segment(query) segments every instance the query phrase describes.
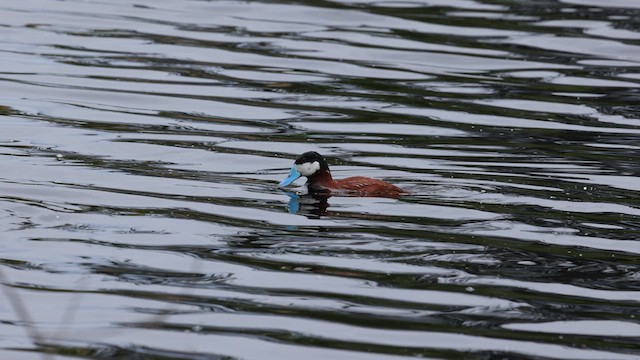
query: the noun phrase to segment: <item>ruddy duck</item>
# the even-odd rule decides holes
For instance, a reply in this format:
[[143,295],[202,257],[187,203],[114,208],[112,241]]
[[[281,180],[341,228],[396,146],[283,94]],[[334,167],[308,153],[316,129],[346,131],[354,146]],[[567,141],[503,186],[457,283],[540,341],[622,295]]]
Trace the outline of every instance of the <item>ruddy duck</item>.
[[306,152],[298,157],[291,169],[289,175],[286,179],[279,183],[279,186],[287,186],[300,177],[303,176],[307,177],[307,185],[310,192],[314,193],[323,192],[327,192],[331,194],[342,194],[355,196],[372,197],[383,197],[396,198],[407,193],[403,189],[384,181],[366,177],[358,176],[337,180],[333,179],[328,165],[323,157],[316,152]]

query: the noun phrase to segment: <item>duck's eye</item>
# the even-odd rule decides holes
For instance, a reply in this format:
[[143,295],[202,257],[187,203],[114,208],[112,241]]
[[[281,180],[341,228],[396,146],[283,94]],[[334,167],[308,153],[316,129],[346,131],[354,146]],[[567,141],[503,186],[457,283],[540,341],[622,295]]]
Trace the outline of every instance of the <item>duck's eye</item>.
[[296,164],[296,169],[302,176],[306,176],[306,177],[310,176],[320,169],[320,165],[318,161],[313,161],[315,162],[308,162],[300,164]]

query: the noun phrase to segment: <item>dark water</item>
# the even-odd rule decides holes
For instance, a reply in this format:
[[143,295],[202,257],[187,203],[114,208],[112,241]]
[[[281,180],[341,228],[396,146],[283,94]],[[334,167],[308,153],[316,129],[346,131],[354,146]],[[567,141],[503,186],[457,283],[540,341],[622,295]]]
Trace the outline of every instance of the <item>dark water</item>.
[[[0,201],[1,246],[0,357],[4,359],[392,359],[415,358],[466,359],[640,359],[640,2],[634,0],[490,1],[458,0],[375,1],[355,0],[289,2],[153,0],[7,1],[0,2]],[[305,195],[302,179],[287,192],[276,188],[298,154],[311,149],[325,154],[336,178],[360,174],[388,180],[413,193],[401,199],[332,197],[327,204]]]

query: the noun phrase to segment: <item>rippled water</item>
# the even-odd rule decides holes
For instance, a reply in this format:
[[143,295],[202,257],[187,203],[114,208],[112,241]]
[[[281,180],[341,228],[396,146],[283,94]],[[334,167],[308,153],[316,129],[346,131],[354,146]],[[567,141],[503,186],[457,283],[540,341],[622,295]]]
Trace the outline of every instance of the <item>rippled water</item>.
[[[98,0],[78,1],[29,0],[0,2],[0,199],[1,249],[0,354],[2,358],[189,359],[393,359],[422,357],[456,359],[640,359],[640,115],[640,2],[632,0],[490,1],[461,0],[256,2],[238,1]],[[324,202],[304,194],[303,179],[286,191],[276,188],[297,155],[311,149],[326,155],[336,178],[358,175],[387,179],[412,193],[400,199],[333,197]]]

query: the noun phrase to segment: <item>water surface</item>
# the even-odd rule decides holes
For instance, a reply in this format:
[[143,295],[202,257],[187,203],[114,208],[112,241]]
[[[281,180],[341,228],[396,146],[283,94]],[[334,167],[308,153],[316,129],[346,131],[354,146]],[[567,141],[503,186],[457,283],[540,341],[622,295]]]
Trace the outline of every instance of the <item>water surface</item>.
[[[640,236],[640,105],[640,6],[633,0],[600,1],[348,0],[291,2],[161,0],[79,1],[27,0],[0,3],[0,200],[1,251],[0,353],[3,358],[38,359],[409,359],[640,359]],[[302,179],[286,190],[276,188],[298,154],[312,150],[325,154],[335,177],[370,176],[393,182],[412,193],[400,199],[333,197],[325,201],[306,195]]]

